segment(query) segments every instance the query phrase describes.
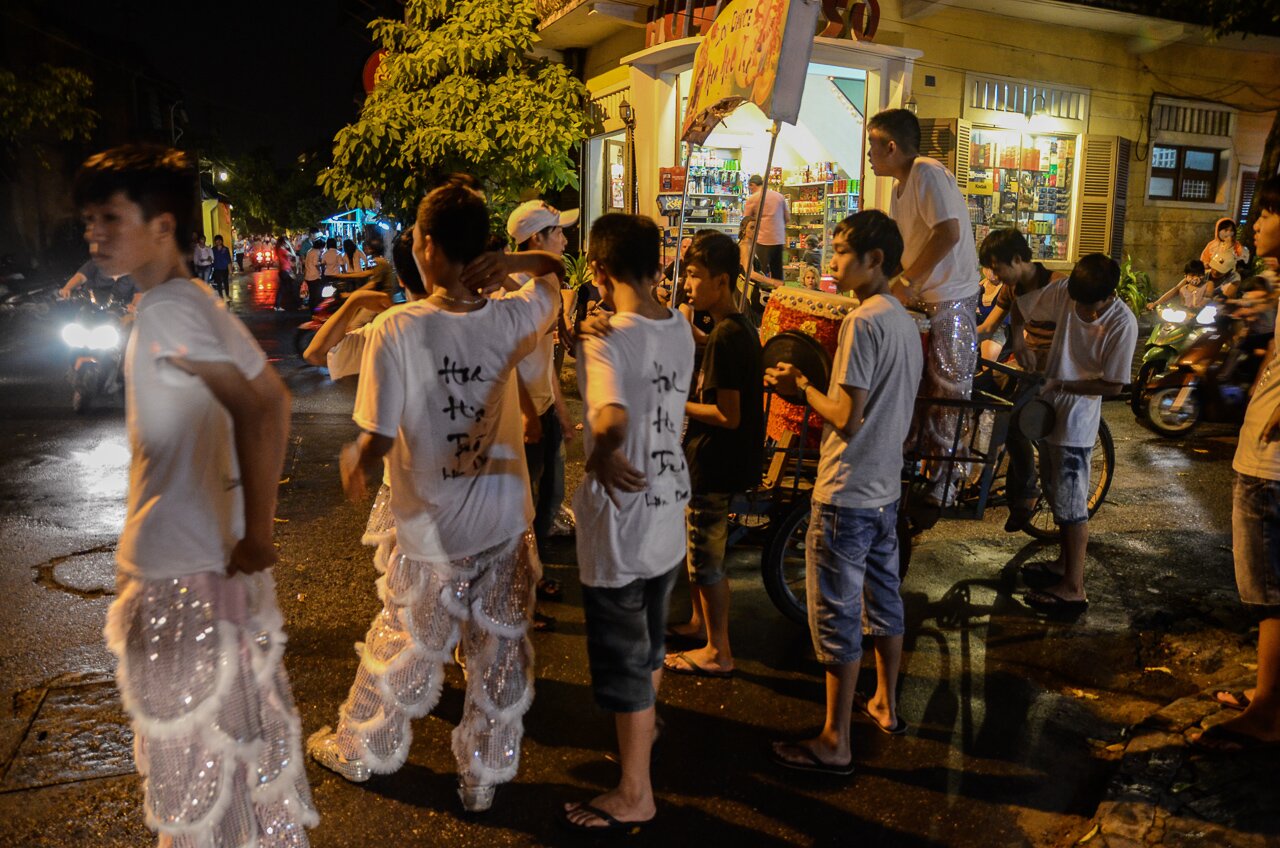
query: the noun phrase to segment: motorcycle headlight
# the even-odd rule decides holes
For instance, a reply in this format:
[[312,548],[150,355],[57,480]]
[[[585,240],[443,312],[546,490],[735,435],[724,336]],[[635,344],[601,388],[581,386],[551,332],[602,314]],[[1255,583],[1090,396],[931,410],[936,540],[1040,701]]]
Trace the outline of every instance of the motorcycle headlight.
[[94,349],[107,350],[116,348],[120,340],[119,331],[113,326],[108,324],[96,327],[89,333],[88,346]]
[[335,287],[331,286],[324,286],[321,292],[321,296],[326,299],[335,296]]
[[1196,322],[1201,325],[1211,325],[1216,319],[1218,309],[1216,305],[1211,304],[1204,307],[1196,316]]
[[1161,319],[1167,322],[1175,323],[1179,323],[1187,319],[1187,312],[1170,307],[1166,307],[1161,310],[1160,315]]
[[71,323],[66,325],[62,328],[61,335],[64,342],[71,348],[84,348],[89,346],[89,341],[90,333],[86,328],[77,323]]

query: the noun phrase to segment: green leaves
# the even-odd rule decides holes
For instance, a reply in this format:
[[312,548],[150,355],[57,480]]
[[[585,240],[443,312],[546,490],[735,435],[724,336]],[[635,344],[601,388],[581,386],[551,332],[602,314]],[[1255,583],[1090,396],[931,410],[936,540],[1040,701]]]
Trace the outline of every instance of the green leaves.
[[93,84],[88,76],[75,69],[42,64],[32,72],[24,72],[21,79],[11,71],[0,69],[0,144],[11,145],[39,142],[42,136],[51,136],[61,141],[88,140],[99,116],[87,105],[93,93]]
[[454,171],[471,172],[485,184],[496,222],[504,218],[526,188],[546,193],[577,184],[575,150],[586,134],[585,88],[563,65],[548,63],[528,55],[536,39],[533,0],[407,0],[405,21],[379,20],[369,25],[376,39],[390,52],[384,61],[387,75],[365,102],[359,119],[335,135],[333,167],[319,178],[324,191],[344,205],[359,205],[360,200],[379,197],[384,213],[410,221],[423,192]]

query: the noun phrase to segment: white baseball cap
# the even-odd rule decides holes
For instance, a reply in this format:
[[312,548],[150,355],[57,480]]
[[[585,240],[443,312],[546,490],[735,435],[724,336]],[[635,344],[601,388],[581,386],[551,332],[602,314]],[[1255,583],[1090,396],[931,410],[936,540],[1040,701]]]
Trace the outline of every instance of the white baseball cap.
[[533,200],[524,202],[514,210],[508,218],[507,231],[509,235],[518,246],[534,235],[550,227],[570,227],[578,222],[580,213],[578,209],[561,212],[543,201]]

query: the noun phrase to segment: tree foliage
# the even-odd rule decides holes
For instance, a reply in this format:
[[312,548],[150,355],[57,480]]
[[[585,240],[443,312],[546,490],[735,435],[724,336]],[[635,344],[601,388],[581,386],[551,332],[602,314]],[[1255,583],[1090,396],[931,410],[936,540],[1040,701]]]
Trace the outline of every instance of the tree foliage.
[[88,105],[93,92],[93,83],[87,75],[75,69],[50,65],[43,65],[21,76],[0,67],[0,146],[13,147],[44,140],[87,141],[96,125],[98,116]]
[[221,157],[214,170],[227,170],[229,177],[227,182],[218,184],[218,189],[231,202],[233,218],[240,230],[256,233],[278,233],[305,229],[336,212],[335,204],[321,193],[316,184],[321,167],[317,157],[305,154],[289,167],[279,167],[272,159],[268,150],[262,149],[246,155]]
[[404,21],[380,19],[370,24],[376,40],[387,50],[377,86],[366,99],[359,119],[335,136],[334,165],[319,176],[322,188],[343,205],[372,208],[380,204],[384,214],[409,222],[419,199],[449,172],[469,172],[484,182],[495,218],[504,216],[527,191],[547,192],[578,185],[574,150],[586,135],[585,88],[564,65],[535,58],[530,53],[537,40],[532,0],[407,0]]

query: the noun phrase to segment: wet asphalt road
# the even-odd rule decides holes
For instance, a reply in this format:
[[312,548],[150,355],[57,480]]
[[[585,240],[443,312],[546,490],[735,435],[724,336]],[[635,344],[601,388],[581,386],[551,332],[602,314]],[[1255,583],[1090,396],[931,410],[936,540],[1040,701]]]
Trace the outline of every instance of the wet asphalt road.
[[[799,778],[770,766],[767,741],[812,730],[821,720],[822,684],[805,632],[778,615],[760,586],[757,551],[742,549],[733,556],[735,679],[708,681],[669,676],[659,700],[668,727],[653,772],[660,805],[658,824],[632,844],[968,846],[1070,844],[1082,835],[1114,766],[1113,746],[1127,726],[1180,696],[1243,673],[1252,637],[1235,601],[1229,546],[1231,433],[1207,428],[1186,442],[1165,442],[1135,425],[1122,405],[1105,410],[1117,439],[1118,473],[1108,502],[1094,522],[1088,576],[1092,608],[1076,625],[1046,623],[1022,607],[1016,566],[1057,551],[1002,532],[1004,510],[992,510],[983,522],[943,522],[919,539],[904,591],[909,622],[899,708],[912,727],[906,738],[885,737],[865,722],[854,722],[858,776],[846,784]],[[120,404],[74,417],[55,321],[0,315],[0,539],[0,689],[0,846],[138,846],[151,841],[142,821],[139,786],[101,632],[112,584],[111,553],[123,516],[128,451]],[[535,635],[538,681],[517,781],[499,791],[494,810],[484,818],[462,815],[455,795],[447,734],[461,713],[461,674],[454,668],[436,714],[418,722],[410,762],[398,773],[356,787],[312,765],[309,770],[323,823],[312,833],[315,846],[564,844],[553,815],[564,801],[584,799],[613,784],[612,721],[591,702],[572,543],[564,541],[546,570],[566,583],[566,599],[543,608],[559,620],[556,632]],[[240,281],[238,306],[294,392],[293,438],[276,526],[283,560],[276,573],[289,641],[286,662],[307,733],[332,722],[357,664],[353,649],[377,608],[370,553],[357,542],[368,510],[343,501],[336,471],[337,449],[355,433],[349,418],[355,385],[335,384],[292,354],[293,317],[249,308]],[[570,483],[581,476],[580,446],[571,450]],[[687,592],[679,588],[673,615],[687,615]]]

